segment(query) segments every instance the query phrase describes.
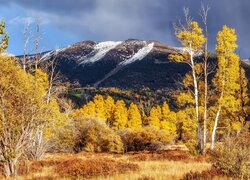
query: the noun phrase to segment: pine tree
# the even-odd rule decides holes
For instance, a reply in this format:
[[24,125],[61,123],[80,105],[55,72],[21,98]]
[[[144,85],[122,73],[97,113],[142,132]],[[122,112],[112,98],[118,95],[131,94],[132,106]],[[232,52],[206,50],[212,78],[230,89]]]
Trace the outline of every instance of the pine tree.
[[128,120],[127,127],[130,128],[138,128],[142,127],[142,121],[140,112],[137,105],[133,103],[131,103],[128,110]]

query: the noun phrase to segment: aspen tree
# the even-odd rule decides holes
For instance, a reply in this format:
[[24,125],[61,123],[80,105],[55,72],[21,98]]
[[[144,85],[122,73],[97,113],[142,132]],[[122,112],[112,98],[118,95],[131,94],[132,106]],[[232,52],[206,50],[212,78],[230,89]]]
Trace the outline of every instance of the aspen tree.
[[115,105],[114,115],[113,118],[112,125],[114,129],[122,129],[126,127],[128,120],[128,114],[126,106],[123,100],[118,100]]
[[140,112],[137,105],[133,103],[131,103],[128,110],[128,120],[127,127],[130,128],[138,128],[142,127],[142,120]]
[[240,108],[240,99],[237,97],[240,91],[240,85],[239,81],[240,77],[240,58],[235,52],[237,45],[236,43],[237,37],[234,29],[232,29],[224,25],[222,29],[219,33],[218,31],[217,39],[216,52],[218,61],[218,65],[217,72],[213,81],[218,94],[217,110],[216,115],[214,122],[211,140],[211,149],[213,149],[215,144],[216,132],[220,117],[222,110],[226,110],[228,115],[229,113],[233,114],[236,113]]
[[202,30],[199,26],[197,22],[188,20],[188,13],[186,13],[186,19],[187,24],[185,28],[176,29],[176,35],[177,39],[181,42],[184,48],[182,54],[170,54],[169,59],[175,62],[182,62],[187,64],[190,66],[191,70],[193,85],[192,83],[194,96],[195,106],[195,116],[197,129],[198,141],[198,147],[199,151],[202,151],[202,134],[200,121],[199,112],[199,94],[197,72],[197,63],[195,59],[195,55],[201,51],[206,40],[202,32]]
[[150,126],[154,126],[158,128],[162,127],[161,126],[160,124],[161,116],[161,108],[158,106],[154,107],[152,107],[150,111],[150,114],[148,118],[148,125]]

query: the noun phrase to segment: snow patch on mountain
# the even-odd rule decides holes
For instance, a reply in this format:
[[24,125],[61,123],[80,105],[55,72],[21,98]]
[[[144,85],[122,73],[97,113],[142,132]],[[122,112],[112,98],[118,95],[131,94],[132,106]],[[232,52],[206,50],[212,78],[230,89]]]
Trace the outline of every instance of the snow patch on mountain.
[[55,58],[59,52],[61,52],[67,49],[68,48],[72,47],[70,45],[68,46],[60,49],[56,49],[52,51],[50,51],[44,54],[39,60],[39,62],[47,61],[52,59],[53,56]]
[[130,58],[118,64],[118,66],[121,65],[119,66],[124,66],[132,63],[138,60],[141,60],[147,56],[151,51],[154,47],[154,43],[151,43],[141,49]]
[[104,78],[94,84],[94,86],[97,86],[107,79],[115,74],[123,68],[128,65],[136,61],[139,61],[143,59],[151,52],[154,47],[154,43],[151,43],[147,45],[142,48],[130,58],[127,59],[119,63],[116,67],[117,68],[115,68],[107,74],[106,74]]
[[[109,51],[113,49],[117,46],[123,42],[119,41],[117,42],[111,41],[107,41],[105,42],[101,42],[97,44],[94,48],[93,53],[90,54],[93,56],[86,56],[82,57],[79,61],[80,61],[80,64],[84,64],[97,62],[98,61],[102,59]],[[94,52],[94,56],[93,54]]]

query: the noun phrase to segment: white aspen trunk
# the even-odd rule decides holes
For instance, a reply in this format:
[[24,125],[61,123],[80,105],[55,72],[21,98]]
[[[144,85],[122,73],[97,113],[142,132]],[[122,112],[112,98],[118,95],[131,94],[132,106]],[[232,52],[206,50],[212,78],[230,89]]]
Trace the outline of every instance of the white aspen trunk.
[[206,42],[205,49],[205,54],[204,71],[204,82],[205,80],[204,85],[205,83],[204,88],[204,112],[203,129],[203,141],[202,154],[205,154],[206,152],[206,145],[207,135],[206,137],[207,129],[207,100],[208,88],[208,84],[207,77],[208,79],[207,66],[207,61],[208,57],[207,50],[207,44]]
[[27,26],[24,30],[24,49],[23,62],[23,70],[26,71],[26,55],[27,41]]
[[4,175],[7,177],[16,177],[17,175],[17,160],[18,159],[15,158],[7,160],[7,162],[5,162],[3,166],[4,168]]
[[196,113],[195,113],[197,125],[197,129],[198,141],[198,147],[201,152],[201,147],[202,143],[201,142],[202,139],[201,134],[202,136],[201,132],[199,118],[199,97],[198,86],[195,70],[195,66],[194,62],[193,55],[192,45],[190,43],[190,57],[192,68],[192,73],[194,86],[195,102],[195,109]]
[[216,136],[216,132],[218,123],[221,110],[221,105],[222,107],[221,103],[221,99],[222,100],[224,95],[225,79],[225,75],[224,73],[222,85],[222,90],[221,95],[219,101],[219,106],[216,116],[213,129],[212,134],[211,141],[211,145],[210,149],[213,150],[214,148],[215,140]]
[[214,148],[215,141],[216,135],[216,131],[218,123],[220,113],[221,109],[221,105],[220,105],[216,115],[215,121],[212,133],[211,144],[211,150],[215,149]]
[[36,39],[35,43],[36,53],[35,68],[37,71],[39,60],[38,54],[39,42],[39,26],[37,22],[36,31]]

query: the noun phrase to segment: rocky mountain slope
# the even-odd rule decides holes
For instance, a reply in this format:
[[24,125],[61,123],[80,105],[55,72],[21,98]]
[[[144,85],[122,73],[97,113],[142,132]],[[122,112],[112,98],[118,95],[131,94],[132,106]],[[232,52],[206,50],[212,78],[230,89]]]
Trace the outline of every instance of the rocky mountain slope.
[[[146,41],[131,39],[124,41],[119,41],[115,42],[111,41],[103,42],[83,41],[64,48],[44,53],[43,53],[40,61],[45,62],[51,60],[56,60],[58,64],[58,69],[69,81],[73,82],[77,81],[82,86],[109,87],[116,87],[124,89],[129,88],[136,89],[146,87],[153,89],[164,88],[176,88],[183,76],[189,69],[187,65],[180,63],[174,63],[169,61],[167,57],[170,53],[181,52],[185,49],[169,46],[156,41]],[[32,59],[33,55],[28,58]]]

